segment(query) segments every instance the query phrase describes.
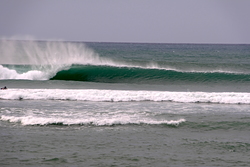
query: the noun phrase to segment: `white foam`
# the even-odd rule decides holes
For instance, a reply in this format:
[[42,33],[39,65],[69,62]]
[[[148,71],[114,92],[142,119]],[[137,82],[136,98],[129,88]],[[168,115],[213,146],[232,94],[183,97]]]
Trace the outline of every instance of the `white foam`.
[[21,99],[26,100],[73,100],[71,101],[79,100],[83,101],[110,102],[119,102],[142,101],[157,101],[155,102],[168,101],[186,103],[198,103],[196,102],[205,103],[214,103],[237,104],[250,104],[250,93],[226,92],[180,92],[158,91],[149,91],[115,90],[110,90],[88,89],[27,89],[9,89],[7,90],[0,91],[0,99],[13,100],[17,100]]
[[177,126],[181,123],[186,121],[185,119],[173,120],[167,121],[169,120],[154,120],[151,118],[136,118],[136,119],[128,115],[126,116],[118,116],[104,117],[99,117],[95,116],[95,117],[82,116],[82,118],[78,117],[77,118],[71,117],[62,117],[58,116],[54,117],[41,117],[33,115],[23,116],[6,116],[4,115],[0,117],[0,120],[5,121],[7,121],[15,123],[20,123],[23,125],[46,125],[53,124],[74,125],[86,125],[105,126],[116,125],[137,124],[149,124],[153,125],[164,124]]
[[49,79],[49,75],[47,73],[40,71],[36,70],[32,70],[21,74],[17,73],[17,71],[13,69],[9,69],[0,65],[0,79],[4,80],[5,79],[19,79],[36,80],[45,80]]

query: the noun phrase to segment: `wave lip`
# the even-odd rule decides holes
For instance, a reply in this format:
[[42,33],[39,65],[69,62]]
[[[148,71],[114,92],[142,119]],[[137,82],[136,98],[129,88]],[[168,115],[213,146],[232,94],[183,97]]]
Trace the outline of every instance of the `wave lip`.
[[127,102],[136,101],[138,102],[143,101],[162,102],[166,101],[170,102],[191,103],[210,103],[233,104],[250,104],[250,93],[224,92],[180,92],[158,91],[148,91],[114,90],[85,89],[78,90],[70,89],[9,89],[5,91],[0,91],[0,99],[7,100],[62,100],[77,101],[75,100],[83,101],[106,102]]

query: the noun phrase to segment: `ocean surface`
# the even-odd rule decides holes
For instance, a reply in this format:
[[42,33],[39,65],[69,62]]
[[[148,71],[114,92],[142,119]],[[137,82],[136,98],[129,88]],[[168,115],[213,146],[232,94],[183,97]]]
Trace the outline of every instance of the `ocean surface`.
[[183,44],[99,43],[32,41],[15,41],[1,40],[0,45],[0,87],[6,86],[8,90],[0,90],[0,166],[44,166],[76,167],[85,166],[139,166],[155,166],[159,167],[172,166],[178,167],[187,166],[249,166],[250,160],[250,45],[208,44]]

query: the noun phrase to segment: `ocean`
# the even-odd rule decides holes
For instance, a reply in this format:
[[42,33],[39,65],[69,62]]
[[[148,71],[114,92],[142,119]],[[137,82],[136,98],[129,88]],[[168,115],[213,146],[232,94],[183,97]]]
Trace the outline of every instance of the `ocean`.
[[178,167],[187,166],[249,166],[250,162],[250,59],[250,45],[244,44],[191,44],[135,43],[72,42],[31,41],[0,40],[0,87],[7,87],[7,90],[0,90],[0,166],[43,166],[77,167],[82,166],[155,166],[159,167],[172,166]]

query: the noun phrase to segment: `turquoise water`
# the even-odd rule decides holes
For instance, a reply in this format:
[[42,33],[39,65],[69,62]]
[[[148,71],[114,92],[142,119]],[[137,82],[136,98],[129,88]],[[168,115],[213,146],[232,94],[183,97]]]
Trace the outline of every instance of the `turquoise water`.
[[250,45],[170,44],[101,43],[47,42],[21,41],[1,41],[0,86],[8,86],[7,90],[0,90],[0,166],[7,166],[245,166],[249,165],[250,147],[249,136],[250,124],[250,91],[249,87],[250,77]]

